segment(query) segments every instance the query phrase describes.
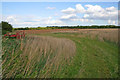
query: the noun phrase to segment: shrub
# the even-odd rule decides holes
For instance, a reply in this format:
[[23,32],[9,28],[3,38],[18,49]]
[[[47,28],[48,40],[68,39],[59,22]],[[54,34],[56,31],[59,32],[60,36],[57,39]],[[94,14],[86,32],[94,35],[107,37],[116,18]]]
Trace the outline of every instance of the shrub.
[[2,21],[0,24],[1,26],[2,24],[2,34],[6,34],[8,32],[12,32],[13,27],[12,26],[12,25],[7,22]]

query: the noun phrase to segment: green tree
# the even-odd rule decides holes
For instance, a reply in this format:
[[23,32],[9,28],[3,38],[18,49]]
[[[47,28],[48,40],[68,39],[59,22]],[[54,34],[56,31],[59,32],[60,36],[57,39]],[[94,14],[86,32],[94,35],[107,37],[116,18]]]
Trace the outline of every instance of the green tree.
[[2,26],[2,34],[6,34],[8,32],[12,32],[13,29],[12,25],[7,22],[3,21],[0,23]]

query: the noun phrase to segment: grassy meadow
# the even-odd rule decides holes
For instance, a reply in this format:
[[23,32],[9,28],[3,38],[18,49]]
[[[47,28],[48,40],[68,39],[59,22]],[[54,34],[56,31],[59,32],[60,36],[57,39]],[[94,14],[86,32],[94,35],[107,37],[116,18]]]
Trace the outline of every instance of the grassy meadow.
[[2,70],[3,78],[114,78],[118,77],[118,29],[57,29],[55,30],[26,30],[26,38],[22,40],[22,50],[21,47],[21,41],[17,39],[5,38],[3,38],[2,43],[2,51],[3,49],[2,56]]

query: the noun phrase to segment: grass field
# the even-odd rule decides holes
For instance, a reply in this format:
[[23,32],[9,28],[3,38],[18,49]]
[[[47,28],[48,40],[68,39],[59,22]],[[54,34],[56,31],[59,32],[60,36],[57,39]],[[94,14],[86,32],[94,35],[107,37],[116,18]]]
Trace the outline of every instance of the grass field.
[[30,30],[26,31],[27,36],[26,37],[22,42],[22,51],[20,48],[20,40],[4,38],[2,44],[3,48],[2,57],[2,64],[3,78],[114,78],[118,77],[118,29],[81,29],[83,30],[77,29],[64,30],[60,29],[62,30],[42,30]]

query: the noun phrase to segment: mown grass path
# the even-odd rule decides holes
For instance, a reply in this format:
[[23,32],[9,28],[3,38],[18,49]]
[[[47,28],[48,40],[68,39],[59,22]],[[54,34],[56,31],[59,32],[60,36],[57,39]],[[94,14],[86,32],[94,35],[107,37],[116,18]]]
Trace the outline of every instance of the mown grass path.
[[[102,42],[96,39],[92,39],[88,37],[77,37],[78,34],[77,33],[53,33],[51,34],[42,34],[43,37],[43,35],[46,36],[52,36],[62,38],[67,38],[73,40],[76,44],[77,49],[76,56],[74,56],[74,57],[71,64],[70,65],[66,65],[66,67],[62,70],[64,71],[60,71],[58,75],[58,73],[54,76],[52,77],[59,77],[64,78],[62,77],[70,78],[68,77],[75,78],[73,77],[82,78],[109,78],[118,77],[118,46],[115,44],[108,42]],[[72,34],[72,36],[70,35]]]

